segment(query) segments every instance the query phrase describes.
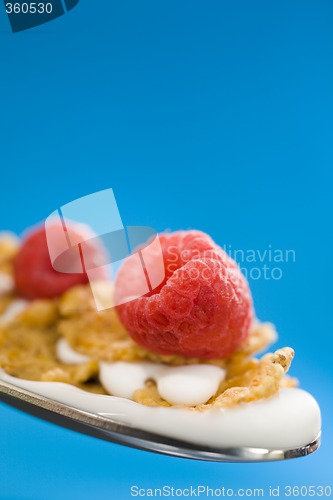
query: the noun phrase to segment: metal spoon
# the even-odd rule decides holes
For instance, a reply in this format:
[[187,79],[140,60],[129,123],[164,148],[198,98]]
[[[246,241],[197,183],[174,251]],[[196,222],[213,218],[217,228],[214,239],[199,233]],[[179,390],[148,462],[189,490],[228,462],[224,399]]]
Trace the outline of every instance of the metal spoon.
[[217,462],[257,462],[281,460],[309,455],[318,449],[320,445],[320,434],[310,443],[297,449],[283,450],[273,450],[258,448],[239,447],[235,448],[213,448],[200,445],[193,445],[189,443],[138,429],[115,421],[107,417],[87,412],[68,405],[57,402],[51,399],[31,392],[0,380],[0,400],[18,409],[48,421],[78,432],[116,443],[125,445],[135,448],[178,457]]

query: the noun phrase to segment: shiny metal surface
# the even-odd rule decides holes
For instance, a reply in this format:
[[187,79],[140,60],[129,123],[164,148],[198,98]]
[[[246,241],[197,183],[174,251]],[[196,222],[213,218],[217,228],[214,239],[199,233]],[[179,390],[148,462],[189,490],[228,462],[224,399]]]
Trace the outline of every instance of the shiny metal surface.
[[140,449],[173,456],[199,460],[221,462],[257,462],[281,460],[306,456],[316,451],[320,445],[320,433],[313,442],[299,448],[288,450],[271,450],[259,448],[224,448],[216,449],[193,444],[166,437],[162,435],[154,434],[114,421],[107,417],[83,411],[17,387],[6,382],[0,381],[0,400],[18,409],[48,421],[76,431],[102,439]]

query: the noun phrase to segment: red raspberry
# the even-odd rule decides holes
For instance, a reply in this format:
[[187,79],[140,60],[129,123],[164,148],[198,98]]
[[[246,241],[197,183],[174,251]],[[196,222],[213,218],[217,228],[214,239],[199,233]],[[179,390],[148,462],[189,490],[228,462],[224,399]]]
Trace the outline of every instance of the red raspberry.
[[[85,284],[89,282],[88,277],[86,273],[77,274],[65,273],[59,272],[53,269],[49,254],[44,225],[30,232],[24,240],[20,249],[14,261],[14,275],[16,291],[22,296],[28,299],[45,298],[53,298],[59,296],[74,285]],[[55,239],[63,233],[63,227],[59,224],[54,223],[52,227],[53,235]],[[69,228],[73,235],[79,235],[79,229],[74,225]],[[68,259],[66,264],[69,265]]]
[[[174,233],[160,235],[165,268],[165,279],[159,287],[144,296],[117,306],[120,318],[129,333],[138,344],[158,354],[177,355],[207,359],[227,357],[234,353],[249,334],[253,318],[252,298],[247,282],[236,263],[205,233],[198,231],[182,231]],[[120,270],[116,282],[116,303],[121,303],[121,297],[130,296],[131,280],[142,279],[142,273],[133,276],[134,264],[129,257]],[[147,269],[151,269],[157,256],[146,252],[145,263]]]

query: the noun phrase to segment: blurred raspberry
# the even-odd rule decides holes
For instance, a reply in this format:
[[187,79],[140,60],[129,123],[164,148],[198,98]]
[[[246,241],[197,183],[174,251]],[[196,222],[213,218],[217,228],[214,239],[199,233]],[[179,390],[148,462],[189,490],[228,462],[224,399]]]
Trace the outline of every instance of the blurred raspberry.
[[[60,295],[73,286],[81,284],[87,284],[89,281],[86,272],[75,274],[59,272],[53,269],[49,253],[44,225],[31,231],[23,241],[20,249],[14,260],[14,276],[16,291],[22,296],[28,299],[45,298],[53,298]],[[51,227],[53,241],[61,238],[63,231],[62,225],[56,223]],[[80,235],[80,226],[73,225],[69,229],[72,235]],[[66,262],[67,266],[70,266],[70,259],[74,260],[74,253]]]
[[[131,336],[137,343],[158,354],[179,355],[186,357],[197,357],[205,359],[223,358],[231,355],[248,336],[253,318],[252,298],[247,282],[236,263],[205,233],[198,231],[181,231],[174,233],[159,235],[165,267],[165,279],[159,287],[142,297],[120,304],[122,297],[130,295],[131,282],[143,279],[142,273],[135,273],[132,257],[128,258],[119,272],[116,282],[116,297],[117,309],[121,320]],[[155,254],[146,251],[145,265],[148,270],[154,265]]]

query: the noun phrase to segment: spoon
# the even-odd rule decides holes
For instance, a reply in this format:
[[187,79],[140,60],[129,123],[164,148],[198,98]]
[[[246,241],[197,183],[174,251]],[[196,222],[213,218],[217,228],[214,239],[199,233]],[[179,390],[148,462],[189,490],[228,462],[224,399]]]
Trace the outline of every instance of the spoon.
[[127,424],[120,423],[112,419],[112,415],[108,416],[89,412],[81,410],[67,404],[60,403],[50,398],[29,391],[2,380],[0,380],[0,400],[24,412],[75,431],[115,443],[135,448],[178,457],[208,461],[221,462],[262,462],[289,459],[308,455],[316,451],[320,445],[320,433],[313,441],[302,447],[286,450],[242,447],[232,448],[215,448],[192,444],[179,440],[141,430]]

